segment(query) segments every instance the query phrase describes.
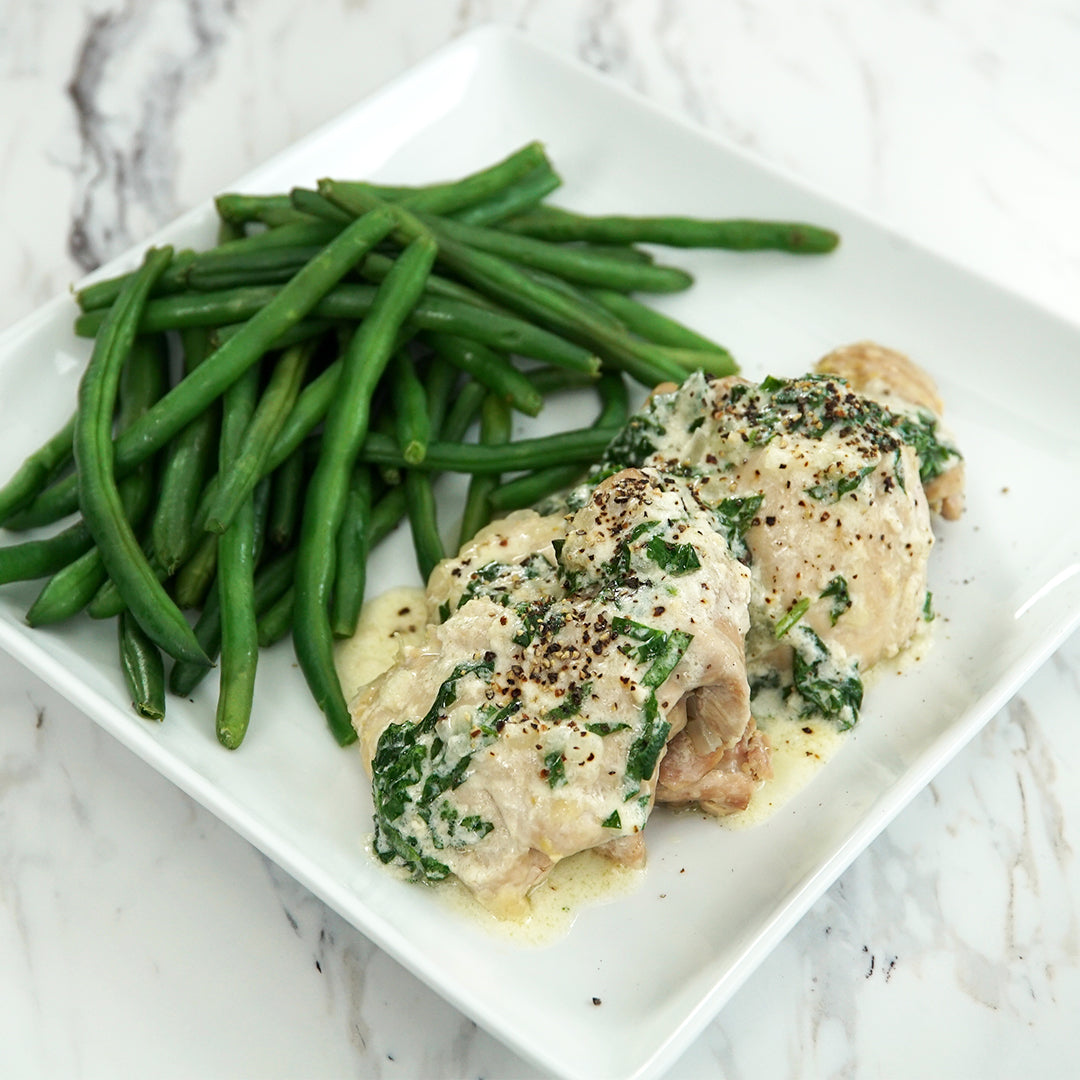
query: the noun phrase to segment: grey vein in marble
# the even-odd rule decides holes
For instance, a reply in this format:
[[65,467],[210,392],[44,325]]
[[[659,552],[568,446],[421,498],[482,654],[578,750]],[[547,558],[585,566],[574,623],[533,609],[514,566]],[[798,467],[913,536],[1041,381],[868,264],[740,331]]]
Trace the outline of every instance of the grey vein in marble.
[[122,9],[94,14],[88,19],[68,88],[81,139],[81,151],[77,168],[77,203],[69,236],[69,249],[78,264],[88,271],[121,251],[178,212],[173,180],[177,166],[173,132],[178,112],[189,91],[212,74],[215,53],[232,16],[232,3],[215,0],[189,0],[183,4],[159,0],[153,3],[130,3]]

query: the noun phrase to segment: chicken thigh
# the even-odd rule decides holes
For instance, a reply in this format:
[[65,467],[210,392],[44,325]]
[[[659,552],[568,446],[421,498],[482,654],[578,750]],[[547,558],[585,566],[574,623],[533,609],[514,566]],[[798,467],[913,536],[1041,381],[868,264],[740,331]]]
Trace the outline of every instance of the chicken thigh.
[[[722,753],[751,720],[742,642],[748,629],[749,572],[730,553],[711,516],[684,480],[633,468],[603,479],[580,509],[563,523],[561,537],[548,534],[539,515],[521,517],[508,527],[495,527],[433,573],[431,602],[448,613],[418,647],[404,649],[400,663],[362,691],[352,709],[365,760],[372,772],[376,820],[375,850],[383,861],[397,863],[429,881],[453,874],[484,904],[501,915],[519,911],[528,892],[558,860],[585,849],[609,844],[635,851],[656,794],[658,769],[675,721],[707,753]],[[710,706],[687,710],[683,699],[708,691],[717,694]],[[524,531],[543,544],[512,543]]]

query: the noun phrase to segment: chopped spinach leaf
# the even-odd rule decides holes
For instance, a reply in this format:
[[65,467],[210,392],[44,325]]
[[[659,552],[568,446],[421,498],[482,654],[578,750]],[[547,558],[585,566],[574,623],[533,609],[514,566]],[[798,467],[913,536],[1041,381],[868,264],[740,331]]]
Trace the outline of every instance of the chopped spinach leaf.
[[863,694],[863,685],[857,674],[857,666],[852,664],[848,670],[843,670],[833,663],[828,650],[817,634],[807,626],[798,627],[798,640],[794,641],[793,670],[794,685],[804,702],[801,714],[805,716],[818,715],[837,722],[841,730],[848,730],[857,722]]
[[799,621],[809,608],[811,598],[803,597],[792,606],[777,622],[774,631],[775,638],[779,639],[786,635]]
[[646,549],[647,554],[662,569],[676,576],[688,573],[699,568],[701,564],[695,548],[688,544],[676,544],[666,541],[657,536],[650,539]]
[[878,466],[876,462],[849,473],[837,477],[831,478],[805,489],[807,493],[816,500],[831,503],[837,502],[845,495],[857,489],[864,479],[872,474]]
[[586,725],[586,730],[591,733],[601,736],[605,736],[621,730],[625,730],[629,728],[628,723],[618,722],[594,722]]
[[461,819],[461,826],[466,829],[475,834],[478,839],[484,837],[494,829],[493,823],[482,819],[477,815],[469,815]]
[[930,622],[934,620],[936,616],[933,607],[933,599],[931,590],[927,590],[925,595],[924,602],[922,609],[922,616],[925,622]]
[[[435,733],[435,724],[457,697],[457,686],[461,679],[471,675],[486,683],[493,675],[494,655],[489,653],[480,658],[459,663],[441,686],[427,714],[419,721],[390,724],[379,737],[373,761],[372,791],[375,808],[375,851],[382,862],[401,861],[415,876],[439,881],[450,873],[447,865],[424,852],[428,845],[436,850],[444,848],[448,842],[459,842],[456,835],[457,809],[446,810],[446,794],[464,783],[472,755],[471,750],[451,761],[445,743]],[[409,830],[420,824],[426,826],[424,839]],[[415,825],[408,824],[407,808],[415,809]]]
[[604,475],[611,475],[626,468],[641,466],[657,449],[651,436],[662,436],[666,433],[664,427],[653,417],[642,412],[631,417],[626,424],[616,435],[605,450],[600,462],[600,468]]
[[621,829],[622,827],[619,811],[616,808],[601,824],[603,828]]
[[840,617],[850,608],[852,603],[849,593],[847,581],[843,576],[838,575],[831,580],[819,596],[823,599],[831,598],[833,602],[830,611],[830,625],[835,625]]
[[714,512],[720,534],[724,536],[732,556],[748,565],[750,560],[750,553],[744,539],[745,534],[753,522],[754,518],[761,506],[764,496],[758,494],[750,496],[734,496],[725,499],[715,508]]
[[549,753],[544,759],[544,768],[549,786],[553,789],[567,783],[565,771],[565,759],[562,751],[557,750]]
[[640,782],[652,776],[670,731],[670,724],[659,716],[659,706],[653,690],[646,700],[644,708],[644,722],[640,733],[631,746],[627,756],[626,776],[632,785],[632,789],[626,797],[627,801],[640,791]]
[[592,691],[592,681],[588,681],[579,684],[575,682],[569,686],[563,702],[558,706],[548,711],[544,716],[545,720],[559,720],[568,719],[580,713],[582,704]]
[[641,624],[622,616],[615,616],[612,620],[612,629],[642,643],[635,648],[624,647],[624,651],[639,663],[650,662],[650,666],[640,681],[642,685],[655,689],[665,681],[680,661],[693,639],[693,635],[680,630],[664,631]]

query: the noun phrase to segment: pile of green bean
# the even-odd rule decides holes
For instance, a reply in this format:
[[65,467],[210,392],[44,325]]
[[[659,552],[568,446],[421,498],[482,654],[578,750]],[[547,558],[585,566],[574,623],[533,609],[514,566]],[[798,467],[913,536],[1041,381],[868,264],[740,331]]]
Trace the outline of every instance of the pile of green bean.
[[[328,180],[281,195],[221,194],[218,244],[208,251],[150,249],[138,270],[82,288],[75,333],[95,339],[73,417],[0,488],[0,525],[13,531],[39,528],[78,515],[61,530],[0,548],[0,583],[47,578],[26,616],[31,626],[52,625],[80,613],[117,620],[120,661],[137,713],[163,719],[167,690],[187,697],[215,665],[220,669],[216,732],[224,747],[239,747],[251,718],[258,651],[291,633],[298,662],[335,738],[344,746],[356,738],[334,668],[333,639],[354,633],[364,596],[366,555],[406,517],[423,578],[445,554],[432,483],[442,471],[471,473],[458,540],[467,540],[495,514],[524,507],[577,481],[628,415],[625,374],[648,387],[698,369],[731,374],[735,363],[723,347],[647,306],[632,294],[685,290],[693,280],[684,270],[659,264],[640,243],[823,254],[837,245],[834,232],[805,224],[733,220],[583,216],[542,202],[561,182],[541,146],[533,142],[494,165],[455,181],[410,188]],[[511,412],[535,416],[555,390],[593,386],[602,404],[593,426],[544,437],[511,440]],[[476,419],[480,440],[465,441]]]

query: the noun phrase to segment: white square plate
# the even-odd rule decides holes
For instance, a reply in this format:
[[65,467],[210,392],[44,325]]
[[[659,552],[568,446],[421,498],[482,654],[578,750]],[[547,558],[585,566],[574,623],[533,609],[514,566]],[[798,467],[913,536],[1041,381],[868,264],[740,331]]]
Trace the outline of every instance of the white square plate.
[[[258,711],[243,749],[228,754],[213,739],[213,687],[205,685],[193,702],[171,700],[164,726],[148,726],[129,711],[117,666],[113,628],[81,619],[50,631],[29,631],[21,618],[39,587],[33,583],[0,590],[0,642],[138,754],[232,826],[468,1015],[542,1067],[569,1078],[655,1077],[674,1060],[792,925],[906,803],[1016,690],[1067,634],[1080,614],[1080,515],[1074,495],[1080,471],[1080,381],[1075,374],[1080,332],[778,174],[731,147],[659,111],[581,67],[553,58],[510,33],[485,28],[464,38],[233,186],[236,190],[276,192],[329,175],[418,183],[464,173],[538,137],[567,181],[557,201],[585,210],[805,219],[839,229],[843,246],[827,259],[680,251],[670,258],[698,274],[694,290],[663,301],[662,307],[731,347],[749,376],[800,373],[836,344],[869,337],[908,352],[936,376],[969,465],[969,508],[962,521],[942,528],[930,576],[939,617],[935,644],[925,660],[871,686],[860,725],[841,752],[784,811],[757,828],[733,832],[691,816],[655,815],[649,829],[650,862],[643,885],[632,896],[582,912],[567,937],[545,948],[524,948],[486,934],[423,889],[396,881],[369,857],[370,799],[358,755],[338,749],[307,693],[286,643],[267,655],[259,673]],[[75,305],[63,296],[0,337],[0,478],[66,418],[88,348],[69,332]],[[368,581],[415,583],[411,546],[402,534],[383,545]],[[153,239],[208,246],[214,231],[213,209],[205,204]],[[96,275],[113,274],[137,261],[133,251]]]

